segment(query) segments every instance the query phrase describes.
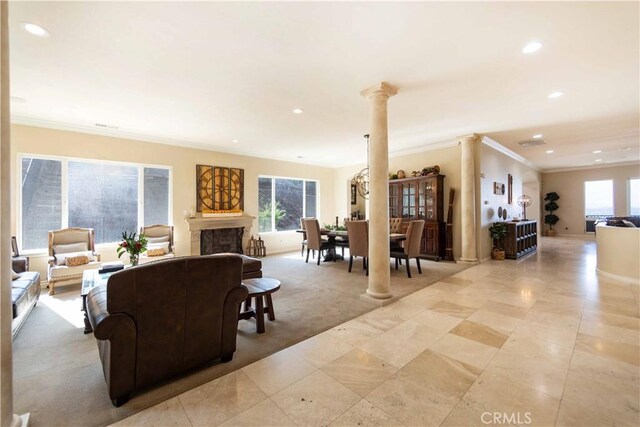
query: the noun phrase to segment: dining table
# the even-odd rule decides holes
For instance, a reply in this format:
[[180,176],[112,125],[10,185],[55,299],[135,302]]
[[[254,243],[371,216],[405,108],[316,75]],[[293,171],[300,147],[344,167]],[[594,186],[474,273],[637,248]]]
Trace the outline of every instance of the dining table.
[[[320,234],[328,237],[328,241],[334,244],[333,248],[326,251],[323,261],[325,262],[344,259],[344,257],[336,252],[335,247],[348,247],[348,234],[347,230],[333,230],[322,228],[320,230]],[[406,234],[398,233],[390,233],[389,237],[390,243],[398,243],[406,239]],[[304,233],[305,231],[301,229],[295,231],[299,233]]]

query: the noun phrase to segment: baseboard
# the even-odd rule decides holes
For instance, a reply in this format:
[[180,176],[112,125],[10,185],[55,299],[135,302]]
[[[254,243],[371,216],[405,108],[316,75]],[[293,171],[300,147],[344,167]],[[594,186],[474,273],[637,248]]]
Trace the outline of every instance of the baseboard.
[[596,267],[596,273],[606,278],[607,278],[625,283],[640,286],[640,280],[630,277],[615,274],[603,271]]

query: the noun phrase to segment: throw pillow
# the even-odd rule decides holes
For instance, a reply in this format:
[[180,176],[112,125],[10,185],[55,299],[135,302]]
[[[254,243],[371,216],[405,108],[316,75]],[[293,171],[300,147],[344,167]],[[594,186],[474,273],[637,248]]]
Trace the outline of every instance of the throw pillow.
[[66,258],[66,265],[70,267],[73,267],[88,264],[89,260],[88,256],[84,255],[79,255],[75,256],[71,256]]
[[158,243],[148,243],[147,246],[147,252],[150,250],[156,249],[160,249],[164,250],[164,253],[169,253],[169,242],[167,241],[168,242]]
[[74,257],[83,255],[87,257],[89,262],[95,261],[95,257],[91,251],[83,251],[79,252],[74,252],[68,253],[56,254],[55,259],[57,265],[67,265],[67,258]]
[[88,244],[85,242],[78,242],[80,243],[67,244],[53,245],[53,251],[54,255],[76,252],[81,252],[88,251]]
[[163,256],[165,253],[164,248],[158,248],[156,249],[151,249],[147,251],[147,256],[152,257],[159,256]]
[[626,220],[622,219],[624,220],[621,220],[625,227],[634,228],[636,228],[635,224],[633,222]]
[[12,269],[12,281],[17,279],[21,276]]
[[148,240],[148,244],[153,244],[160,243],[169,242],[170,240],[169,236],[164,236],[160,237],[150,237],[146,240]]

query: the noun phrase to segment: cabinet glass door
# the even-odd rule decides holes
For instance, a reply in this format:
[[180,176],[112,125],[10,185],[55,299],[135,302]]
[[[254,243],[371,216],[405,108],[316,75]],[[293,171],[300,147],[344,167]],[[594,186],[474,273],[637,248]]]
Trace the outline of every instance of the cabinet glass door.
[[[433,180],[428,180],[420,183],[420,187],[421,197],[424,197],[424,199],[421,198],[421,205],[424,207],[425,213],[421,218],[425,218],[429,220],[435,219],[435,197]],[[422,203],[423,199],[425,203]]]
[[395,218],[399,217],[398,207],[399,189],[399,185],[389,185],[389,218]]
[[416,186],[412,183],[408,183],[406,184],[402,184],[402,205],[403,203],[402,212],[402,218],[414,218],[416,214]]

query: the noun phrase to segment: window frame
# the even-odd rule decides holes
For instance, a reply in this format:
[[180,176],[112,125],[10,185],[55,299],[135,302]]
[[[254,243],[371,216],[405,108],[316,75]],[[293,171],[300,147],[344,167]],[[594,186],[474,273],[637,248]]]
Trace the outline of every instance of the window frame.
[[[608,179],[601,179],[585,180],[583,186],[583,214],[585,219],[607,217],[615,215],[615,180],[610,178]],[[591,182],[611,182],[611,194],[612,210],[611,214],[597,215],[587,215],[587,183]]]
[[[275,230],[275,203],[272,202],[275,200],[275,179],[292,180],[298,180],[303,181],[302,208],[303,215],[306,215],[306,182],[315,182],[316,186],[316,217],[320,222],[320,216],[319,212],[320,204],[320,181],[315,179],[311,179],[296,177],[291,177],[271,175],[265,175],[259,174],[257,178],[259,183],[259,179],[271,179],[271,204],[272,208],[271,223],[271,231],[260,232],[258,228],[258,235],[267,235],[279,233],[295,233],[297,230]],[[259,193],[259,184],[258,186],[258,190],[256,194],[257,200],[257,211],[259,212],[260,208]]]
[[631,212],[631,182],[632,180],[636,180],[640,181],[640,177],[629,177],[628,179],[627,177],[626,194],[626,212],[628,216],[634,216]]
[[[85,158],[78,157],[47,155],[24,153],[18,153],[16,171],[18,187],[16,193],[16,237],[21,248],[22,246],[22,163],[24,158],[32,158],[40,160],[52,160],[61,162],[61,229],[68,228],[69,220],[69,209],[68,162],[79,162],[106,165],[135,166],[138,171],[138,197],[137,232],[144,223],[144,168],[164,169],[169,171],[168,206],[168,225],[173,225],[173,167],[164,165]],[[28,255],[40,255],[48,253],[48,247],[33,249],[22,249],[21,253]],[[107,242],[94,245],[97,250],[113,248],[118,242]]]

